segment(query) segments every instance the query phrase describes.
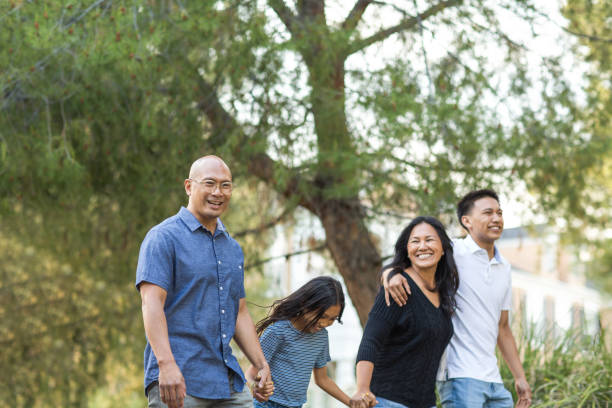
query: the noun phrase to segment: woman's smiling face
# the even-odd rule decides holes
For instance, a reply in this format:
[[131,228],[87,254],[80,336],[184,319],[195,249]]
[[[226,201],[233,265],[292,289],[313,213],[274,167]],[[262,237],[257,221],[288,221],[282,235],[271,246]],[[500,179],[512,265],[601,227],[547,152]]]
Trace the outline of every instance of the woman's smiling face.
[[437,267],[438,262],[444,253],[441,240],[433,226],[424,222],[415,226],[412,230],[409,237],[407,247],[408,256],[414,269],[420,270],[424,270]]

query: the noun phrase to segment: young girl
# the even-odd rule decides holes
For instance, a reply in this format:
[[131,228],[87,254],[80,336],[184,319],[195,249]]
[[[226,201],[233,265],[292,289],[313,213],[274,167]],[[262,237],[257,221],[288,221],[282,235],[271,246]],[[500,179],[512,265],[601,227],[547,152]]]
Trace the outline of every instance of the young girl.
[[[350,405],[350,399],[327,374],[326,365],[330,360],[327,328],[336,320],[340,321],[345,306],[343,291],[340,282],[330,277],[317,277],[308,282],[286,298],[273,302],[269,315],[258,323],[256,327],[264,354],[269,364],[274,384],[267,384],[261,388],[252,386],[253,395],[256,399],[254,403],[256,408],[273,408],[300,407],[305,403],[311,372],[314,372],[315,383],[326,392],[348,406],[360,407],[356,404]],[[256,368],[252,366],[246,372],[247,380],[252,384],[255,380]]]

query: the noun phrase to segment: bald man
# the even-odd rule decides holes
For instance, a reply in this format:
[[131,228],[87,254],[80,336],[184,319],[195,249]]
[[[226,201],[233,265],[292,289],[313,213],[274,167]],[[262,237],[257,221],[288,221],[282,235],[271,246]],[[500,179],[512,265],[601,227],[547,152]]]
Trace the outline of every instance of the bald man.
[[184,185],[188,200],[187,208],[181,207],[178,213],[152,228],[147,234],[140,248],[136,277],[136,286],[142,298],[142,310],[147,342],[144,355],[145,377],[144,384],[150,407],[188,408],[231,407],[253,407],[252,398],[245,384],[246,380],[230,346],[230,339],[234,339],[251,363],[259,369],[260,387],[270,379],[270,371],[259,343],[253,323],[245,304],[243,253],[240,246],[229,234],[219,218],[228,207],[233,188],[231,170],[218,156],[206,156],[194,161]]

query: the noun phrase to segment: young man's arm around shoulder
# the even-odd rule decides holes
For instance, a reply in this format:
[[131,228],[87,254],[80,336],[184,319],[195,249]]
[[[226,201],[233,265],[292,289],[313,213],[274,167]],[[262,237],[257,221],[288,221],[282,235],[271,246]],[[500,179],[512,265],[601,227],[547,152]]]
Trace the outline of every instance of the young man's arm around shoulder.
[[387,269],[382,272],[380,280],[384,290],[385,296],[385,301],[387,306],[390,306],[390,296],[398,306],[404,306],[406,303],[411,292],[407,279],[399,273],[395,273],[390,279],[389,276],[392,270],[393,269]]
[[531,404],[531,390],[526,378],[519,356],[515,340],[509,325],[509,312],[503,309],[499,323],[499,331],[497,340],[497,344],[505,361],[508,365],[512,373],[515,380],[515,386],[518,398],[516,408],[528,408]]

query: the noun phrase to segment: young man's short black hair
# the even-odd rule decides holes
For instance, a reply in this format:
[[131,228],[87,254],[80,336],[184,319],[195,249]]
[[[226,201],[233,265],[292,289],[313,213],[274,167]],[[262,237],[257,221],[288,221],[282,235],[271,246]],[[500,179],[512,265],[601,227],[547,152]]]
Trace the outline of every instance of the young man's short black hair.
[[474,205],[474,202],[484,197],[490,197],[494,199],[499,203],[499,199],[497,194],[494,190],[488,189],[482,189],[478,190],[475,190],[468,193],[458,202],[457,207],[457,214],[459,222],[462,227],[467,230],[467,229],[461,220],[463,215],[465,215],[470,212]]

